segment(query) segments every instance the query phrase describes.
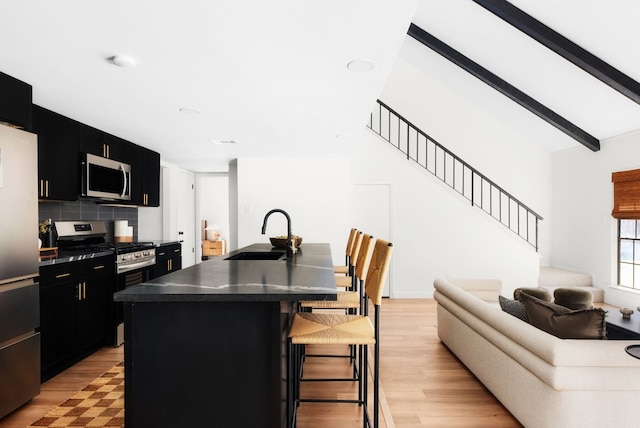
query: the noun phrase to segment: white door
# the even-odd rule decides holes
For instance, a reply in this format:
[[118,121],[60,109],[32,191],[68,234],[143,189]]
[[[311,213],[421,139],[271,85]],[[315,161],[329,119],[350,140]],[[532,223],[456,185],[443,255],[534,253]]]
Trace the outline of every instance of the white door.
[[[354,226],[365,233],[373,235],[375,239],[379,238],[391,241],[390,188],[390,184],[356,184],[354,187]],[[390,267],[387,281],[383,292],[383,296],[388,297],[390,296],[393,262]]]

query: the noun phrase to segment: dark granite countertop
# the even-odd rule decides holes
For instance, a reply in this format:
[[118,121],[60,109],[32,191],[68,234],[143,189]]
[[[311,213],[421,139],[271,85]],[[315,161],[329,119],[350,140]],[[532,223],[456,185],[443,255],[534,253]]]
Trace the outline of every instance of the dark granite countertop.
[[152,240],[152,241],[155,247],[159,247],[176,244],[178,244],[181,242],[178,240]]
[[179,302],[202,301],[242,301],[249,302],[313,300],[336,300],[335,276],[329,244],[304,243],[298,250],[297,254],[287,260],[224,260],[242,251],[272,251],[271,244],[254,244],[232,252],[224,256],[216,257],[182,270],[177,271],[142,284],[131,287],[114,294],[114,301],[131,302]]
[[91,259],[106,256],[112,256],[116,253],[111,250],[102,251],[90,253],[84,253],[70,254],[61,252],[56,256],[46,256],[41,258],[39,262],[39,267],[54,265]]

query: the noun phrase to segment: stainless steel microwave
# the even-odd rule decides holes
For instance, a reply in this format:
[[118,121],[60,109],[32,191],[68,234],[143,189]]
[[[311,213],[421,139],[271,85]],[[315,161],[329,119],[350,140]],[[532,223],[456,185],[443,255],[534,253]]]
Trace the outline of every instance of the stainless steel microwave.
[[87,153],[83,155],[82,168],[82,196],[113,200],[131,200],[131,165],[121,162]]

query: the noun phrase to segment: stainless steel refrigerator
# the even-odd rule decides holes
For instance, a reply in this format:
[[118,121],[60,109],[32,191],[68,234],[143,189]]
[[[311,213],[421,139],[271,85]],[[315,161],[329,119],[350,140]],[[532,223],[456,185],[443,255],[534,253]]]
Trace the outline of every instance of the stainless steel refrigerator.
[[38,176],[37,139],[36,135],[0,124],[0,419],[40,393],[40,337],[37,331],[39,324],[39,289],[35,279],[38,275],[38,205],[37,184]]

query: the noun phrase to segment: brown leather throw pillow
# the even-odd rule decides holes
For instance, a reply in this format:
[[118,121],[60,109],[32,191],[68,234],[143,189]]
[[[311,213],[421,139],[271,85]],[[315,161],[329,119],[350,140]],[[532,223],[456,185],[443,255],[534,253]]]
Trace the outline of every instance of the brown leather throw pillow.
[[577,310],[572,310],[567,308],[550,302],[546,302],[530,295],[521,292],[520,299],[525,307],[530,324],[548,333],[560,338],[567,339],[606,339],[605,311],[600,308]]

